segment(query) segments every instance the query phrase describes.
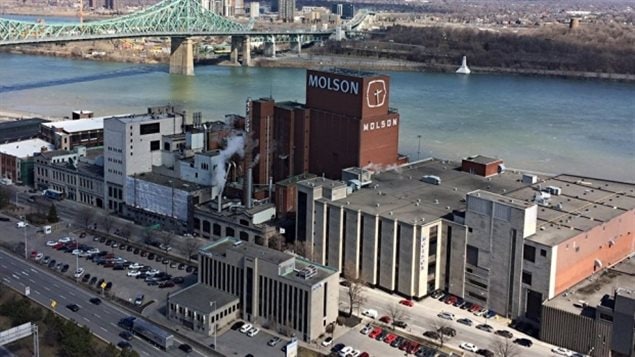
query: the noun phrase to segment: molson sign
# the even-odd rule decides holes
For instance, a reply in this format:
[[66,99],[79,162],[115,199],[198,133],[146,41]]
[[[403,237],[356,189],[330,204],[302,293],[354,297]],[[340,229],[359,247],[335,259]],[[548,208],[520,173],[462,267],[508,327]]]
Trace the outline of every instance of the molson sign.
[[329,77],[319,74],[309,74],[308,79],[308,86],[342,93],[347,94],[359,95],[360,82],[344,79],[334,78]]

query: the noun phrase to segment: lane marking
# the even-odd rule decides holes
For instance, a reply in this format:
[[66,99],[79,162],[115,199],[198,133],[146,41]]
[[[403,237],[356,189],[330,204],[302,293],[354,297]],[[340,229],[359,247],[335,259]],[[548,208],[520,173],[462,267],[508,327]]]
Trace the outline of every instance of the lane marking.
[[43,288],[47,291],[51,292],[49,291],[51,291],[48,287],[44,286]]
[[12,274],[12,277],[17,280],[18,280],[21,278],[15,274]]
[[95,313],[94,316],[98,318],[99,319],[101,319],[101,316]]
[[107,330],[103,327],[101,327],[99,328],[105,332],[108,332],[108,330]]
[[23,271],[20,273],[26,276],[30,276],[29,275],[26,271]]
[[90,320],[85,317],[82,317],[85,321],[90,322]]
[[35,281],[33,279],[29,278],[28,280],[33,284],[35,284]]
[[0,267],[1,265],[3,269],[7,269],[8,267],[3,264],[0,264]]
[[37,271],[32,268],[29,269],[34,273],[37,273]]
[[65,298],[64,296],[60,294],[59,297],[64,300],[66,300],[66,296]]

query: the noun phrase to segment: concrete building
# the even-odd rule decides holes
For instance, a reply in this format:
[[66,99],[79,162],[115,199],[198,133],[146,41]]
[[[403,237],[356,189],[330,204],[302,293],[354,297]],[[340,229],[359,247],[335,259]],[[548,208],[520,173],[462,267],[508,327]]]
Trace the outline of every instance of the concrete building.
[[29,185],[33,185],[33,167],[34,165],[33,156],[41,152],[53,150],[55,146],[41,139],[30,139],[21,141],[10,143],[0,145],[0,178],[10,180],[15,183]]
[[92,147],[103,146],[104,142],[103,134],[104,130],[104,121],[105,117],[97,117],[95,118],[89,118],[42,123],[40,135],[45,140],[55,145],[56,149],[65,150],[72,150],[75,146]]
[[287,22],[294,22],[295,12],[296,0],[276,0],[278,6],[277,10],[279,15],[280,20]]
[[31,139],[39,137],[41,124],[48,122],[48,120],[37,118],[32,118],[30,119],[24,119],[0,122],[0,143],[6,143]]
[[260,17],[260,6],[259,2],[254,1],[249,3],[249,14],[250,18],[256,18]]
[[577,284],[558,296],[544,303],[542,311],[542,326],[540,332],[540,340],[593,356],[608,356],[631,357],[635,356],[635,261],[632,257],[596,275]]
[[161,149],[163,137],[182,133],[183,123],[183,116],[177,113],[170,107],[149,108],[148,114],[137,114],[126,116],[120,116],[104,119],[104,153],[106,210],[123,213],[125,199],[129,195],[125,192],[127,177],[132,175],[151,172],[153,166],[161,166],[163,157]]
[[224,200],[221,204],[222,209],[218,210],[218,200],[209,203],[199,205],[194,209],[192,230],[202,237],[214,240],[226,237],[232,237],[266,246],[271,238],[277,234],[277,229],[273,226],[267,223],[275,217],[275,207],[271,204],[264,204],[248,209],[242,208],[240,200]]
[[427,160],[365,178],[343,182],[319,177],[299,182],[297,196],[296,240],[307,242],[309,247],[307,255],[310,259],[362,278],[374,286],[410,297],[421,298],[435,289],[443,289],[510,318],[523,317],[539,322],[542,302],[559,294],[580,281],[623,260],[635,251],[635,240],[632,229],[635,225],[635,185],[617,182],[564,175],[541,177],[505,171],[490,177],[479,176],[462,170],[459,164],[447,161]]
[[295,256],[275,250],[259,246],[233,238],[224,238],[199,250],[199,283],[240,298],[240,315],[244,319],[285,334],[289,336],[293,334],[304,341],[314,341],[325,332],[326,326],[336,320],[338,314],[339,280],[336,270],[310,262]]
[[40,190],[52,189],[63,193],[65,198],[100,208],[104,208],[104,182],[103,149],[97,148],[87,150],[83,147],[75,147],[75,151],[58,150],[41,153],[35,156],[34,179],[34,187]]

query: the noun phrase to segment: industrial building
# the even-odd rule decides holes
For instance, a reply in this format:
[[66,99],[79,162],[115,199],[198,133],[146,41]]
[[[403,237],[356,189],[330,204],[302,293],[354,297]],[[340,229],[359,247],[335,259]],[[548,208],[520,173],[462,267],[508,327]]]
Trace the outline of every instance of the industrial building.
[[6,143],[31,139],[39,137],[41,124],[48,122],[48,120],[37,118],[31,118],[29,119],[22,119],[0,122],[0,143]]
[[56,149],[65,150],[72,150],[75,146],[92,147],[103,146],[104,142],[103,134],[104,128],[104,119],[107,117],[87,117],[89,118],[41,123],[41,129],[40,136],[47,141],[55,145]]
[[163,137],[182,133],[184,121],[184,116],[176,112],[170,107],[149,108],[147,114],[137,114],[107,118],[103,120],[104,134],[105,195],[107,203],[105,209],[123,214],[126,197],[130,196],[126,191],[128,176],[144,173],[151,172],[153,167],[162,165],[163,154],[161,150]]
[[[180,299],[180,305],[184,310],[182,315],[196,306],[204,306],[198,310],[206,310],[214,300],[224,302],[217,305],[219,309],[225,306],[229,307],[228,314],[234,314],[233,306],[236,306],[231,297],[237,297],[240,302],[238,306],[240,317],[289,336],[294,334],[305,342],[314,341],[325,332],[326,326],[335,321],[338,315],[339,283],[338,272],[334,269],[313,263],[297,256],[260,246],[234,238],[223,238],[199,250],[199,283],[215,291],[200,294],[194,300]],[[169,305],[174,300],[171,295]]]
[[33,186],[33,169],[34,163],[33,156],[41,152],[48,151],[55,149],[54,145],[47,142],[38,138],[14,142],[0,145],[0,178],[11,182]]
[[63,150],[57,150],[40,153],[35,156],[34,177],[34,187],[40,190],[51,189],[62,193],[64,198],[100,208],[104,208],[104,181],[103,148],[97,148],[87,149],[78,145],[73,151]]
[[542,311],[542,326],[540,332],[540,337],[543,341],[594,356],[608,356],[635,357],[635,255],[606,270],[567,289],[567,291],[544,303]]
[[[378,288],[415,298],[424,297],[435,289],[443,289],[510,318],[524,317],[539,323],[542,302],[559,294],[580,281],[617,263],[635,252],[635,240],[632,229],[635,225],[635,185],[624,183],[563,175],[545,177],[505,171],[502,162],[472,156],[461,164],[447,161],[426,160],[367,177],[361,174],[357,180],[336,181],[320,177],[299,182],[297,196],[296,240],[308,242],[307,258],[363,279]],[[482,161],[489,163],[484,173],[496,169],[499,173],[489,177],[473,174],[475,165]]]

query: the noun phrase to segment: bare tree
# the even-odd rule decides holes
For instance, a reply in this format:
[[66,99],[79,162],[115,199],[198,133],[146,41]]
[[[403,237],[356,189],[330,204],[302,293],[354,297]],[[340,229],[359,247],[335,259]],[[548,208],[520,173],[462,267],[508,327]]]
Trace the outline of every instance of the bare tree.
[[115,221],[114,217],[108,214],[107,214],[103,216],[102,216],[100,222],[106,233],[109,234],[116,222]]
[[450,338],[455,336],[456,330],[452,327],[448,320],[438,318],[432,323],[432,327],[438,334],[440,347],[443,347],[445,342],[447,342]]
[[125,238],[127,243],[128,243],[132,233],[132,227],[129,223],[125,223],[120,230],[120,235],[124,238]]
[[293,249],[295,253],[310,260],[314,260],[312,258],[312,251],[310,243],[306,241],[300,241],[296,240],[293,244]]
[[191,237],[187,237],[184,241],[180,248],[181,252],[187,256],[188,257],[188,261],[191,261],[191,257],[194,253],[198,251],[200,245],[196,238]]
[[280,250],[283,248],[284,236],[283,236],[279,234],[275,234],[269,238],[268,246],[273,249]]
[[391,319],[392,325],[393,330],[394,328],[394,322],[397,321],[402,320],[405,316],[406,314],[404,309],[403,306],[395,302],[391,305],[389,306],[387,311],[388,315]]
[[143,238],[143,243],[147,245],[151,244],[153,240],[154,232],[153,230],[146,228],[143,232],[142,236]]
[[510,339],[502,337],[497,337],[494,342],[491,346],[496,357],[517,357],[521,355],[521,352],[517,345],[513,343]]
[[95,212],[91,209],[84,209],[79,212],[79,213],[77,217],[78,220],[82,226],[86,229],[88,229],[95,217]]
[[346,281],[348,286],[347,296],[349,301],[349,310],[348,315],[351,316],[355,308],[359,309],[360,306],[366,301],[365,290],[366,284],[358,275],[356,270],[351,263],[344,265],[343,277]]
[[163,244],[163,248],[166,252],[170,249],[168,249],[171,245],[175,238],[175,234],[173,232],[169,231],[165,231],[160,235],[161,243]]

